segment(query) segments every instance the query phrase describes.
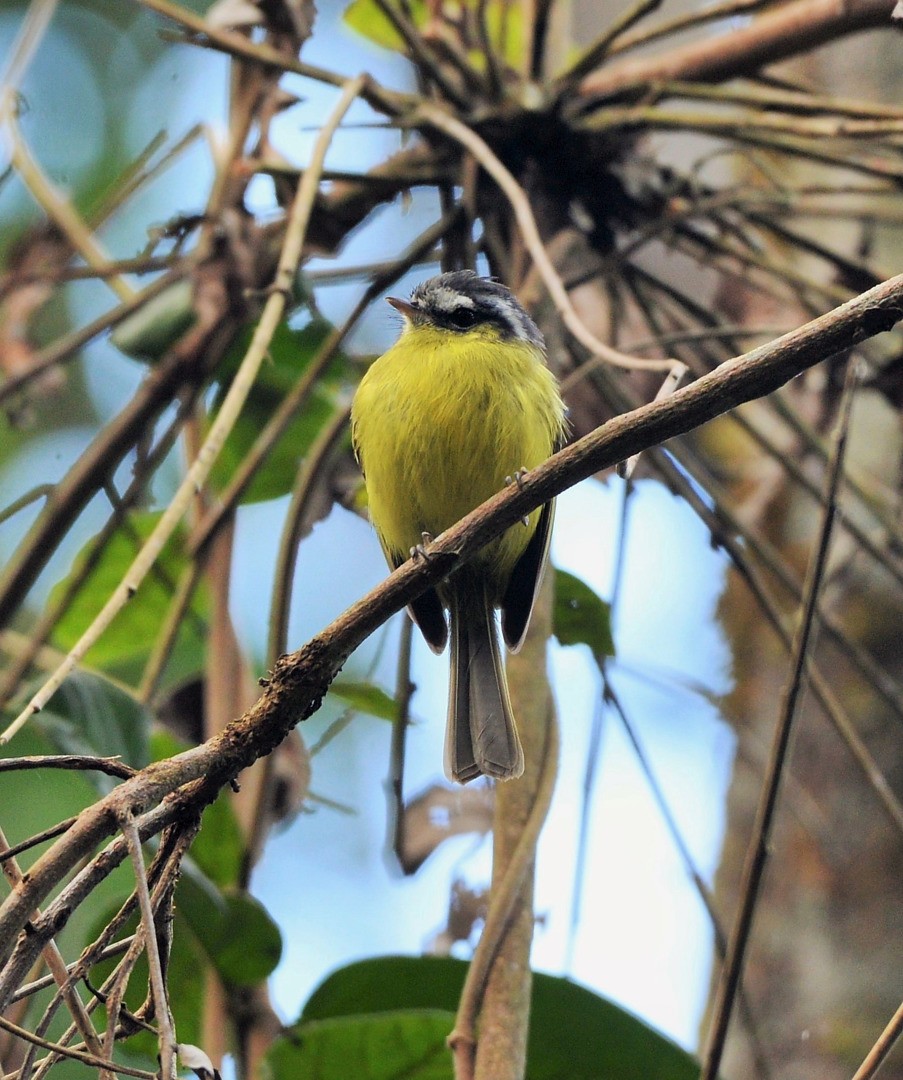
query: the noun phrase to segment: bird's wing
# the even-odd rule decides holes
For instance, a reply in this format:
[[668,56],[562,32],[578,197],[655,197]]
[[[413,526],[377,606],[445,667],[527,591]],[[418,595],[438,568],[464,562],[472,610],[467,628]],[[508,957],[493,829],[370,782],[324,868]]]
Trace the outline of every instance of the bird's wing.
[[[448,625],[442,603],[435,589],[431,587],[408,605],[408,611],[432,651],[439,653],[444,652],[448,639]],[[407,560],[405,556],[391,550],[379,535],[380,543],[389,566],[395,570]]]
[[515,566],[501,602],[502,632],[506,645],[513,651],[517,651],[523,642],[548,557],[554,513],[554,499],[543,506],[536,529],[527,547]]

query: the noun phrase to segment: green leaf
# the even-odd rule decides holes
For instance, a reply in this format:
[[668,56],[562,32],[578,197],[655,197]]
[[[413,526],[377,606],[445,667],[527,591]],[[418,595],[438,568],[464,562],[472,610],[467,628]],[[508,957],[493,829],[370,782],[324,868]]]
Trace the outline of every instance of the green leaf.
[[[130,679],[137,678],[167,615],[175,586],[187,564],[181,531],[177,531],[158,558],[153,569],[101,639],[89,651],[85,660],[88,665]],[[65,651],[72,647],[120,583],[142,544],[160,519],[157,513],[140,512],[127,515],[125,524],[113,534],[65,615],[57,622],[52,635],[52,643]],[[199,669],[205,648],[205,593],[202,586],[196,593],[188,613],[182,622],[168,673],[170,679],[188,675]],[[80,574],[90,549],[90,542],[76,557],[69,575],[52,589],[47,603],[52,606],[66,589],[70,580]]]
[[110,336],[111,343],[124,354],[140,361],[152,363],[158,361],[185,333],[197,319],[194,302],[192,281],[186,279],[175,283],[149,300],[120,323]]
[[231,792],[223,791],[216,800],[204,810],[200,832],[191,847],[191,856],[207,876],[221,888],[237,885],[242,868],[245,847],[241,829],[231,803]]
[[[570,980],[534,973],[531,1003],[531,1017],[527,1056],[527,1080],[696,1080],[700,1067],[689,1054],[629,1012]],[[463,961],[434,957],[383,957],[352,964],[330,975],[310,997],[294,1030],[302,1039],[312,1023],[345,1018],[350,1023],[370,1014],[393,1014],[400,1010],[438,1010],[454,1016],[468,964]],[[295,1075],[332,1076],[313,1072]]]
[[398,705],[394,698],[381,689],[369,683],[338,679],[332,683],[329,692],[339,698],[346,705],[357,711],[382,719],[394,722],[398,715]]
[[[506,0],[490,0],[485,5],[485,14],[487,35],[492,46],[510,66],[518,67],[523,53],[523,16],[519,7],[512,5]],[[407,46],[376,0],[352,0],[342,16],[345,25],[379,47],[398,52],[407,52]],[[428,6],[425,0],[409,0],[407,7],[410,19],[417,28],[422,30],[428,23]],[[457,4],[447,3],[443,9],[445,14],[459,17],[462,11],[476,12],[479,0],[465,0]],[[468,57],[478,70],[485,70],[487,60],[481,51],[471,50]],[[399,0],[388,0],[395,4]]]
[[[153,719],[152,714],[133,696],[100,675],[77,670],[68,677],[38,717],[38,724],[57,752],[108,757],[118,756],[128,765],[140,769],[150,761],[148,738]],[[90,771],[84,774],[103,791],[110,790],[117,781],[103,774]]]
[[[271,417],[308,367],[334,328],[323,319],[315,319],[300,331],[281,323],[270,344],[268,361],[264,363],[237,423],[227,440],[211,474],[214,484],[225,487]],[[333,417],[348,360],[340,353],[318,377],[305,405],[292,421],[244,493],[241,501],[246,503],[279,498],[292,490],[302,460],[322,429]],[[223,372],[231,376],[247,350],[254,328],[248,328],[234,343],[223,363]],[[225,390],[225,385],[218,394],[217,405],[221,403]]]
[[178,886],[176,898],[177,907],[184,915],[192,931],[224,981],[236,985],[253,985],[266,979],[278,964],[282,951],[282,938],[278,927],[261,903],[244,892],[220,891],[189,861]]
[[[345,10],[343,20],[346,26],[380,47],[396,51],[405,51],[406,46],[400,36],[375,0],[354,0]],[[416,26],[421,29],[425,26],[427,19],[427,8],[425,0],[412,0],[409,4],[410,17]]]
[[433,1010],[393,1012],[335,1020],[324,1020],[296,1026],[274,1044],[267,1058],[272,1080],[366,1080],[454,1080],[451,1060],[445,1040],[454,1025],[455,1013]]
[[226,917],[213,957],[217,969],[226,981],[238,985],[253,985],[266,979],[277,966],[282,954],[282,938],[278,926],[260,902],[248,894],[236,892],[226,895]]
[[[4,810],[2,826],[12,846],[54,824],[75,815],[96,800],[97,793],[86,772],[48,770],[0,771],[0,805]],[[30,723],[6,745],[0,747],[0,758],[23,756],[44,756],[58,751],[38,724]],[[42,845],[24,852],[17,861],[28,867],[46,848]],[[15,717],[15,710],[0,711],[0,723],[5,728]]]
[[616,655],[611,629],[611,606],[604,601],[585,583],[570,573],[555,569],[555,598],[553,616],[553,632],[563,646],[583,644],[589,646],[595,659],[600,663],[604,657]]

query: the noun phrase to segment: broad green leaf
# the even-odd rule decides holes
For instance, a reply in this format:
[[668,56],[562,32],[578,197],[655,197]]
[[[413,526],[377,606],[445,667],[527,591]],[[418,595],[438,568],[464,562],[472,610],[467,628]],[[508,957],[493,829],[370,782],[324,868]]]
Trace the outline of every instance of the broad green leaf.
[[[0,805],[3,809],[2,827],[10,844],[15,845],[61,821],[78,813],[97,799],[97,793],[86,772],[64,770],[39,769],[0,772]],[[16,734],[9,744],[0,747],[0,758],[27,756],[44,756],[58,752],[58,747],[54,745],[36,722],[32,721]],[[18,860],[24,868],[47,849],[46,843],[22,853]],[[15,717],[15,710],[0,710],[0,724],[5,728]]]
[[224,888],[236,885],[241,871],[245,848],[241,830],[230,800],[230,791],[223,791],[217,799],[204,810],[200,832],[191,847],[191,856],[208,877],[219,886]]
[[[403,40],[375,0],[352,0],[343,15],[343,21],[351,29],[378,46],[395,51],[404,51],[405,47]],[[425,0],[412,0],[409,4],[410,17],[416,26],[422,30],[427,20],[427,6]]]
[[[495,50],[503,54],[504,61],[517,68],[523,53],[523,17],[520,8],[506,0],[490,0],[485,6],[486,29],[489,40]],[[344,11],[343,20],[348,27],[379,47],[398,52],[407,52],[407,46],[376,0],[353,0]],[[407,7],[410,19],[418,29],[423,29],[428,23],[428,4],[423,0],[409,0]],[[443,7],[444,13],[453,18],[461,18],[463,12],[468,12],[470,17],[475,17],[479,0],[464,0],[458,3],[448,2]],[[482,52],[472,50],[468,57],[478,70],[486,69],[486,60]],[[388,1],[397,4],[398,0]]]
[[[270,345],[269,358],[263,365],[237,423],[226,442],[212,472],[213,482],[222,487],[228,483],[267,423],[315,357],[333,329],[325,320],[315,320],[299,331],[284,323],[279,325]],[[327,370],[319,375],[305,405],[292,421],[242,496],[243,503],[279,498],[291,491],[304,456],[324,426],[333,417],[346,360],[340,353],[328,366]],[[230,375],[237,368],[249,345],[252,332],[250,328],[238,338],[224,361],[222,372]],[[217,405],[224,395],[224,388],[218,396]]]
[[378,718],[394,722],[398,715],[397,702],[383,690],[369,683],[338,679],[331,684],[329,692],[339,698],[346,706]]
[[193,284],[189,279],[175,283],[161,293],[152,298],[120,323],[112,333],[110,339],[113,345],[126,355],[138,360],[152,363],[159,360],[185,333],[197,319],[193,301]]
[[275,1043],[267,1057],[271,1080],[376,1080],[454,1080],[451,1060],[445,1040],[454,1023],[454,1013],[430,1010],[392,1012],[334,1020],[325,1020],[297,1025]]
[[[166,617],[175,586],[188,562],[182,550],[182,534],[178,531],[158,558],[155,566],[103,636],[88,652],[85,663],[130,680],[137,678]],[[113,534],[65,615],[56,623],[52,638],[53,645],[66,650],[72,647],[120,583],[143,542],[158,522],[160,514],[140,512],[127,515],[125,524]],[[205,645],[205,590],[200,586],[179,632],[168,674],[172,679],[192,673],[200,667]],[[87,545],[76,558],[69,575],[52,589],[48,604],[53,605],[66,588],[73,575],[79,575],[91,546]]]
[[186,871],[180,880],[176,896],[177,907],[182,913],[196,938],[222,978],[227,982],[237,985],[251,985],[263,981],[275,968],[281,956],[282,940],[279,928],[260,902],[243,892],[221,891],[194,866],[186,863]]
[[604,657],[616,655],[611,630],[610,605],[599,597],[590,587],[570,573],[555,569],[555,598],[553,616],[553,632],[561,644],[567,646],[582,644],[589,646],[595,659],[600,663]]
[[[696,1080],[700,1067],[689,1054],[634,1015],[570,980],[534,973],[531,1003],[531,1017],[527,1056],[527,1080]],[[401,1010],[439,1010],[454,1015],[468,965],[464,961],[434,957],[383,957],[352,964],[330,975],[310,997],[294,1030],[302,1037],[311,1023],[344,1018],[350,1023],[370,1014],[393,1014]]]
[[226,917],[213,953],[213,960],[218,971],[227,982],[238,985],[252,985],[266,979],[276,967],[282,955],[282,938],[278,926],[260,902],[248,894],[236,892],[226,894]]
[[[122,689],[100,675],[77,670],[69,676],[38,717],[36,721],[58,752],[109,757],[117,756],[135,768],[141,768],[150,761],[148,738],[153,718],[144,705]],[[110,790],[117,781],[101,773],[87,772],[86,776],[103,791]]]

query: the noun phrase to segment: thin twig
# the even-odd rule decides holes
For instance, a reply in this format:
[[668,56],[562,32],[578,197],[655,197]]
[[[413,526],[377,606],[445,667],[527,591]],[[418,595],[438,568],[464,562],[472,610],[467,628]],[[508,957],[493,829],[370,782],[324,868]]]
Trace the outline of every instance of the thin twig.
[[902,1003],[855,1074],[852,1080],[872,1080],[885,1060],[903,1031],[903,1005]]
[[[331,70],[301,61],[285,52],[265,43],[257,43],[240,33],[214,26],[192,10],[166,0],[136,0],[143,6],[183,26],[193,35],[200,35],[201,43],[228,54],[256,62],[267,68],[280,72],[292,72],[339,88],[347,86],[351,80]],[[359,95],[375,108],[391,116],[416,103],[416,96],[388,90],[380,86],[370,76],[365,76]]]
[[137,699],[146,704],[150,702],[159,684],[180,632],[183,628],[185,616],[204,571],[206,560],[202,553],[194,555],[183,570],[171,598],[165,617],[153,643],[136,692]]
[[783,695],[780,717],[775,733],[740,888],[740,903],[717,990],[711,1026],[700,1080],[716,1080],[720,1066],[737,989],[740,981],[760,888],[768,855],[768,846],[778,801],[781,777],[788,755],[790,738],[805,680],[806,663],[815,624],[819,593],[827,561],[848,432],[851,409],[858,380],[858,362],[853,360],[849,366],[837,424],[832,457],[825,487],[824,508],[816,549],[810,561],[804,588],[802,612],[792,648],[790,676]]
[[463,109],[468,107],[468,97],[449,80],[437,61],[431,54],[427,42],[415,24],[390,0],[375,0],[377,8],[388,21],[407,46],[422,75],[435,84],[446,99],[452,102],[459,108]]
[[776,0],[726,0],[726,2],[717,3],[703,9],[678,15],[672,19],[621,37],[612,46],[608,52],[611,57],[650,43],[663,37],[672,37],[695,26],[736,17],[772,4]]
[[115,757],[97,757],[85,755],[70,754],[70,755],[42,755],[11,758],[0,758],[0,772],[9,771],[24,771],[44,768],[79,771],[98,771],[110,776],[122,779],[128,779],[136,774],[137,770]]
[[159,1080],[156,1073],[124,1065],[90,1053],[68,1048],[60,1044],[42,1038],[12,1022],[0,1015],[0,1026],[14,1036],[35,1046],[49,1050],[63,1058],[71,1059],[114,1074],[119,1073],[145,1080]]
[[73,816],[58,823],[12,846],[0,855],[0,861],[7,858],[12,858],[48,840],[53,839],[65,832],[75,823],[77,817]]
[[[54,940],[49,940],[42,949],[42,956],[54,980],[60,989],[60,994],[70,1012],[74,1023],[81,1034],[89,1051],[98,1056],[103,1052],[98,1036],[78,994],[70,985],[65,962],[59,949]],[[6,853],[0,865],[3,874],[13,889],[20,887],[24,879],[23,873],[16,860],[10,853],[10,846],[1,827],[0,830],[0,853]],[[41,913],[36,908],[34,918],[40,918]]]
[[398,712],[393,722],[390,753],[389,776],[386,785],[389,807],[388,821],[390,825],[391,847],[400,867],[404,870],[406,864],[405,849],[405,833],[404,776],[407,730],[411,722],[410,705],[416,688],[411,677],[413,622],[410,618],[405,618],[401,621],[394,696]]
[[[674,361],[671,369],[660,386],[653,400],[657,401],[664,400],[676,391],[684,377],[690,369],[687,365],[680,361]],[[630,457],[619,469],[620,475],[626,480],[630,480],[641,457],[639,453]]]
[[174,284],[187,276],[194,264],[194,258],[188,255],[183,262],[153,282],[126,302],[101,315],[84,326],[66,335],[35,353],[27,369],[4,380],[0,385],[0,403],[19,392],[46,371],[67,359],[73,358],[78,351],[102,333],[123,320]]
[[[197,817],[191,814],[187,819],[183,818],[179,831],[172,830],[162,840],[146,876],[155,883],[152,899],[155,910],[164,892],[168,888],[186,850],[197,830]],[[144,946],[140,932],[124,942],[126,955],[103,985],[99,992],[92,988],[92,997],[86,1006],[87,1012],[92,1013],[102,1001],[107,1008],[108,1016],[114,1015],[114,1025],[104,1057],[112,1058],[114,1041],[117,1030],[115,1020],[121,1011],[113,999],[127,980]],[[73,985],[83,979],[87,982],[87,970],[98,961],[102,953],[131,916],[137,905],[137,897],[134,890],[117,912],[106,924],[98,939],[84,949],[78,961],[71,970],[70,979]],[[52,1052],[36,1065],[34,1080],[42,1080],[58,1059]],[[65,1047],[75,1035],[76,1029],[71,1025],[57,1041]],[[26,1075],[31,1069],[33,1058],[31,1053],[23,1064],[18,1080],[29,1080]],[[56,998],[46,1011],[40,1025],[49,1024],[53,1014]],[[127,850],[124,839],[120,838],[117,842],[125,856]]]
[[[59,229],[73,249],[78,252],[87,264],[98,269],[105,269],[110,261],[93,234],[72,205],[49,180],[32,155],[19,129],[15,94],[0,96],[0,123],[7,132],[10,145],[10,160],[30,193],[50,219]],[[121,276],[114,275],[102,278],[123,302],[129,302],[136,292]]]
[[900,107],[863,100],[836,97],[754,84],[711,85],[698,83],[674,81],[660,84],[645,104],[673,96],[711,101],[723,104],[752,105],[758,109],[779,108],[791,113],[821,113],[826,115],[899,120],[903,114]]
[[[33,995],[53,984],[54,976],[49,974],[29,983],[25,984],[17,990],[11,999],[11,1004],[17,1001]],[[134,937],[129,937],[106,947],[100,951],[94,962],[98,963],[104,960],[114,958],[126,951]],[[67,971],[71,973],[80,967],[81,959],[67,966]]]
[[302,249],[307,225],[319,185],[319,175],[330,142],[343,117],[359,93],[364,81],[362,76],[351,81],[345,88],[335,109],[325,124],[313,150],[309,169],[304,173],[289,217],[282,251],[271,291],[250,345],[200,451],[175,495],[122,581],[100,612],[70,651],[66,660],[34,696],[26,707],[0,737],[0,745],[6,743],[35,713],[39,712],[136,591],[181,520],[197,491],[203,486],[228,434],[234,425],[267,352],[273,334],[282,318]]
[[579,81],[601,64],[611,50],[614,43],[641,20],[659,8],[664,0],[636,0],[633,4],[620,13],[613,22],[594,43],[590,45],[582,55],[557,81],[557,90],[559,97],[570,93]]
[[[18,689],[20,680],[34,662],[39,658],[47,640],[71,606],[100,561],[109,541],[119,527],[126,512],[146,494],[148,482],[165,459],[181,431],[185,417],[192,407],[196,395],[193,387],[191,392],[184,394],[174,417],[151,451],[140,456],[134,465],[132,479],[122,496],[114,500],[112,513],[100,530],[89,542],[58,593],[46,606],[43,612],[31,629],[21,648],[0,679],[0,708],[4,705]],[[60,662],[55,658],[51,670]]]
[[293,588],[293,581],[298,545],[301,539],[301,529],[316,482],[326,461],[339,440],[347,430],[350,417],[350,405],[344,405],[335,409],[331,418],[324,424],[304,459],[298,473],[282,528],[273,578],[267,652],[267,666],[271,667],[286,648],[288,624]]
[[525,245],[565,325],[577,340],[593,353],[614,366],[634,370],[650,370],[669,371],[674,361],[638,358],[621,352],[604,343],[589,331],[575,310],[560,277],[554,267],[542,241],[535,218],[526,193],[511,173],[478,134],[459,120],[430,103],[424,103],[414,112],[413,123],[422,122],[442,132],[465,147],[494,179],[507,198],[513,210]]
[[891,27],[890,15],[894,0],[851,0],[840,5],[834,0],[793,0],[757,17],[747,26],[669,50],[661,55],[618,63],[592,73],[581,83],[579,91],[588,102],[599,97],[642,97],[650,86],[669,80],[716,82],[758,71],[763,65],[796,55],[848,33],[874,26]]
[[8,520],[16,514],[40,499],[45,498],[53,491],[54,484],[44,483],[34,487],[0,510],[0,524]]
[[162,1080],[175,1080],[176,1072],[177,1042],[167,993],[158,943],[156,923],[148,887],[140,840],[132,816],[124,814],[119,823],[121,831],[128,847],[136,883],[136,891],[144,932],[144,941],[150,976],[150,983],[159,1030],[158,1035]]
[[59,0],[32,0],[13,44],[9,51],[8,59],[0,75],[0,95],[13,95],[17,92],[55,13]]

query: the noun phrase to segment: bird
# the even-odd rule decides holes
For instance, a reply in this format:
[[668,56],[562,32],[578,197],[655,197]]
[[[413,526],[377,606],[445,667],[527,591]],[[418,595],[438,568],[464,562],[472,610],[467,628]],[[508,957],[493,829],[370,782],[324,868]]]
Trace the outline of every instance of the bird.
[[[566,412],[557,381],[547,365],[543,334],[507,286],[467,269],[435,275],[416,286],[408,299],[386,298],[404,318],[399,340],[369,366],[355,394],[351,412],[352,443],[363,474],[371,521],[392,570],[418,552],[428,557],[429,543],[469,512],[546,459],[565,442],[567,429]],[[482,775],[499,780],[518,778],[524,771],[524,755],[511,706],[494,613],[500,609],[502,637],[512,652],[522,645],[547,559],[554,512],[554,499],[490,542],[450,577],[412,602],[408,611],[431,649],[440,654],[451,641],[449,698],[444,761],[446,776],[462,784]]]

